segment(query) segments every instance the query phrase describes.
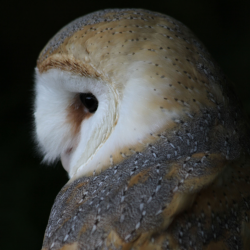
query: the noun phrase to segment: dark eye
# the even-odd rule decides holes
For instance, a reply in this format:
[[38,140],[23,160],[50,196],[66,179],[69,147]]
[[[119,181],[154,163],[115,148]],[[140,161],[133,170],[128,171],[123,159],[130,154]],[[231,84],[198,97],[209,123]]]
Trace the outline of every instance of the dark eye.
[[88,110],[90,113],[94,113],[97,110],[98,106],[98,101],[94,95],[90,93],[81,93],[80,95],[80,99],[83,104]]

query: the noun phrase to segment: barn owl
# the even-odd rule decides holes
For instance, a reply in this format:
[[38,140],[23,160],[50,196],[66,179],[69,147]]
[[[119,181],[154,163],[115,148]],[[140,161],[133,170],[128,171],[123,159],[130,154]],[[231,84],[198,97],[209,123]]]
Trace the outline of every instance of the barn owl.
[[43,250],[124,249],[142,250],[227,249],[250,249],[250,187],[249,128],[244,114],[229,81],[202,44],[188,28],[174,18],[158,13],[140,9],[108,9],[95,12],[77,19],[66,26],[53,37],[41,52],[37,61],[34,112],[36,140],[45,162],[51,163],[60,159],[69,176],[69,180],[59,193],[52,208],[43,243]]

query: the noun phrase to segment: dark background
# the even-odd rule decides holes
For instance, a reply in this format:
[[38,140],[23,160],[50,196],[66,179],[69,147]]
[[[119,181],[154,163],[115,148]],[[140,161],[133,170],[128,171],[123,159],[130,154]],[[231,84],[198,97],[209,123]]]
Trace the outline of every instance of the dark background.
[[0,184],[1,182],[0,205],[0,249],[23,249],[27,250],[41,249],[43,236],[51,208],[56,195],[67,180],[67,176],[60,164],[50,167],[40,164],[41,159],[37,154],[32,138],[32,116],[33,82],[34,69],[38,55],[49,39],[63,26],[77,17],[99,9],[129,7],[143,8],[164,13],[172,16],[186,24],[202,41],[230,79],[236,83],[236,89],[248,114],[250,114],[250,84],[249,80],[250,52],[250,20],[249,13],[250,1],[194,0],[153,1],[149,2],[136,0],[123,2],[103,0],[79,1],[72,0],[68,1],[34,1],[13,1],[9,0],[7,4],[1,1],[0,12],[1,37],[0,41],[1,61],[1,89],[0,93],[1,99],[0,111],[1,117],[0,123],[1,127],[0,133],[1,139],[0,153],[1,165]]

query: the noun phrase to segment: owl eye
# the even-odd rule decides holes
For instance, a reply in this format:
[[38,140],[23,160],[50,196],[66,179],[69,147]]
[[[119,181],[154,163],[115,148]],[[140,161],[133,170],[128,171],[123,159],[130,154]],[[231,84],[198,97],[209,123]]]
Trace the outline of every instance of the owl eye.
[[87,108],[90,113],[94,113],[97,110],[98,106],[98,101],[97,99],[93,94],[89,93],[81,93],[80,95],[80,99],[83,105]]

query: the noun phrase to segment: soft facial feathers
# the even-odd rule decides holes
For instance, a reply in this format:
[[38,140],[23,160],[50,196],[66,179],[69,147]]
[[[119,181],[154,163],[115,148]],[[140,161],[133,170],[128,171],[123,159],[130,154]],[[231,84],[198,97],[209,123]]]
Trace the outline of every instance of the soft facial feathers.
[[[37,93],[36,110],[37,138],[45,154],[45,159],[52,160],[65,154],[68,149],[74,148],[67,158],[67,167],[70,177],[76,177],[105,169],[110,166],[110,155],[117,160],[111,164],[116,164],[123,159],[119,157],[119,153],[129,147],[134,151],[143,150],[145,144],[155,141],[149,134],[159,133],[175,126],[176,121],[184,120],[206,107],[216,108],[217,104],[228,105],[225,95],[227,88],[224,76],[216,66],[203,46],[197,39],[184,25],[170,17],[161,14],[143,10],[106,10],[90,14],[76,20],[61,30],[48,44],[41,53],[37,65]],[[96,113],[87,119],[78,120],[79,133],[72,133],[72,121],[68,119],[69,108],[78,92],[92,92],[101,101]],[[39,89],[43,87],[56,94],[47,98],[46,103],[51,103],[45,111],[43,102],[38,101],[44,96]],[[63,102],[61,109],[56,102]],[[103,93],[103,104],[100,98]],[[102,159],[101,166],[98,159]],[[51,118],[45,118],[48,114]]]
[[[45,234],[43,249],[119,249],[203,249],[248,249],[249,221],[249,132],[237,98],[231,90],[229,82],[213,61],[204,47],[184,25],[170,17],[161,14],[143,10],[107,10],[96,12],[76,20],[64,28],[52,39],[41,53],[37,63],[36,104],[35,114],[37,138],[47,160],[52,160],[60,156],[71,178],[56,198]],[[99,102],[97,111],[91,115],[79,101],[79,93],[90,92],[96,96]]]

